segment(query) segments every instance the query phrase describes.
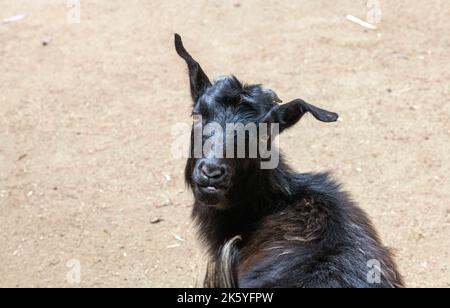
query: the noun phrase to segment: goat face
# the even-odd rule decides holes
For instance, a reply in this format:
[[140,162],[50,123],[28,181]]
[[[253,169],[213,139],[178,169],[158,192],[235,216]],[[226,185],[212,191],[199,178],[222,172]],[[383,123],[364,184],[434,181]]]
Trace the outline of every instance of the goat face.
[[[188,161],[185,172],[187,182],[194,192],[196,199],[206,205],[224,209],[228,207],[227,199],[234,187],[239,187],[242,182],[248,181],[247,175],[262,167],[262,161],[272,160],[274,154],[279,155],[272,146],[272,142],[276,134],[297,123],[306,112],[312,113],[315,118],[324,122],[332,122],[337,120],[337,114],[318,108],[298,99],[286,104],[281,105],[278,97],[272,90],[266,89],[258,85],[246,86],[241,83],[233,76],[220,77],[212,83],[199,65],[185,49],[179,35],[175,35],[175,46],[178,53],[187,63],[189,71],[191,94],[194,103],[192,113],[194,121],[191,138],[191,157]],[[278,164],[268,164],[274,168]]]
[[234,76],[226,76],[218,79],[201,94],[195,102],[192,113],[194,119],[191,146],[191,158],[186,171],[187,180],[193,189],[197,199],[208,205],[219,206],[225,206],[228,192],[232,189],[234,185],[239,185],[239,179],[250,170],[259,168],[262,160],[272,158],[268,156],[262,157],[261,149],[267,150],[267,142],[271,136],[268,131],[269,127],[266,122],[269,111],[273,109],[276,104],[273,99],[273,92],[266,90],[259,86],[243,86]]

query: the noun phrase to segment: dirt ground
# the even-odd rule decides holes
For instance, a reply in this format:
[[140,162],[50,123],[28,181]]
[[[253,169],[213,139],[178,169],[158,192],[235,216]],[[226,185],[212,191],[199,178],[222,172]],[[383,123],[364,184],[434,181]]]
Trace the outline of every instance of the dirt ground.
[[[404,0],[381,0],[382,18],[377,31],[367,30],[344,19],[348,13],[365,19],[368,10],[366,0],[234,1],[153,1],[135,0],[81,1],[81,23],[69,23],[65,1],[35,0],[0,0],[0,19],[26,13],[26,19],[0,25],[0,287],[200,287],[206,260],[190,219],[192,196],[183,183],[184,161],[171,156],[172,128],[175,123],[189,123],[190,101],[185,64],[173,50],[173,32],[181,33],[187,46],[211,77],[232,73],[244,81],[263,84],[274,89],[284,101],[299,97],[339,113],[343,121],[327,126],[308,117],[281,138],[281,147],[293,166],[301,172],[331,170],[372,218],[386,245],[394,249],[401,270],[409,287],[450,287],[450,162],[450,6],[447,0],[414,1]],[[69,259],[79,261],[81,268],[81,284],[71,284],[67,279]]]

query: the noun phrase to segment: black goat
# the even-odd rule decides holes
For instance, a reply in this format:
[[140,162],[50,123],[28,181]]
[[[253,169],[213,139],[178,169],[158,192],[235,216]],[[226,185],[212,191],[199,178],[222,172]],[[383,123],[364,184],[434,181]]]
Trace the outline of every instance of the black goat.
[[[327,173],[315,174],[301,174],[293,172],[281,159],[275,169],[260,169],[260,163],[265,160],[259,154],[255,157],[245,157],[241,159],[219,158],[204,154],[198,158],[193,157],[188,160],[185,172],[186,181],[193,190],[195,197],[193,217],[198,224],[201,238],[207,246],[211,258],[205,282],[205,287],[403,287],[403,283],[389,250],[383,246],[366,214],[356,206]],[[224,128],[229,123],[255,124],[266,123],[278,123],[280,132],[296,124],[307,111],[322,122],[333,122],[337,120],[337,114],[320,109],[298,99],[286,104],[280,104],[276,93],[258,85],[248,86],[241,83],[233,76],[223,77],[212,83],[199,65],[186,50],[179,35],[175,35],[176,52],[188,63],[191,93],[194,104],[193,111],[194,119],[191,155],[194,156],[194,130],[214,121]],[[202,136],[202,145],[209,136]],[[223,146],[229,147],[228,139]],[[246,140],[246,147],[252,141]],[[275,136],[269,135],[270,140]]]

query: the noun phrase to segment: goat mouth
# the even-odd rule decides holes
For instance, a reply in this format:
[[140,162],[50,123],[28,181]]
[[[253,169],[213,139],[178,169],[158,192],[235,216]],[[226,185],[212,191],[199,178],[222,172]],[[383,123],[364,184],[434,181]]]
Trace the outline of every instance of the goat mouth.
[[218,186],[212,185],[197,185],[196,190],[196,195],[199,200],[203,203],[207,205],[214,206],[218,204],[225,199],[226,189],[223,188]]
[[214,186],[207,186],[203,188],[205,190],[209,192],[214,193],[218,192],[220,189]]
[[220,187],[212,185],[208,185],[202,186],[199,185],[199,190],[204,193],[211,194],[218,194],[224,191],[224,189]]

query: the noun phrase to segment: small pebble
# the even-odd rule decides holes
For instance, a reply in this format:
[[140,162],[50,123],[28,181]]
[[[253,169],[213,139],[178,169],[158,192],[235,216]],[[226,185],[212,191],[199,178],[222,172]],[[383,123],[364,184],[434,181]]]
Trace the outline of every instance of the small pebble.
[[173,244],[175,245],[171,245],[167,246],[167,249],[171,249],[175,248],[180,247],[180,244]]
[[161,205],[165,207],[166,206],[170,206],[172,203],[170,199],[168,198],[166,198],[162,203]]
[[42,40],[41,42],[43,46],[47,46],[52,42],[52,38],[48,37],[47,37],[43,39]]
[[26,15],[16,15],[14,16],[13,16],[3,19],[3,23],[11,23],[20,21],[26,18],[28,16]]
[[21,155],[18,159],[18,161],[20,161],[24,159],[28,156],[28,154],[25,154]]
[[173,235],[176,240],[183,242],[186,242],[184,241],[186,240],[181,237],[177,235]]
[[164,220],[160,218],[157,218],[152,220],[149,222],[152,224],[157,224],[163,221]]

